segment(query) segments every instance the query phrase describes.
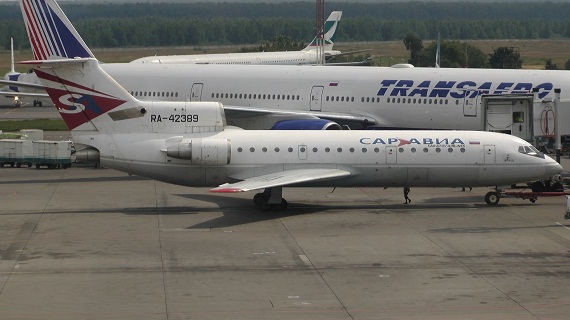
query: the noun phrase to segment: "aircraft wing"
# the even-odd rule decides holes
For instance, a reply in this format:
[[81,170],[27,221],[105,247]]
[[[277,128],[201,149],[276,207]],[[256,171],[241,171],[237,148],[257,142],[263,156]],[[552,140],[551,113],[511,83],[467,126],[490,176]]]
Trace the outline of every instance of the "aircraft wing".
[[23,92],[5,91],[0,91],[0,96],[13,97],[22,97],[41,98],[45,98],[49,99],[49,98],[48,94],[38,93],[27,93]]
[[347,62],[338,62],[336,63],[332,62],[327,62],[326,65],[329,66],[370,66],[372,61],[372,57],[369,57],[361,61]]
[[[0,79],[0,84],[9,85],[7,86],[14,87],[21,87],[37,89],[44,89],[44,86],[40,84],[30,83],[18,81],[6,80]],[[45,96],[47,97],[47,93]]]
[[325,53],[326,58],[327,60],[332,59],[336,57],[344,56],[349,55],[353,55],[358,53],[369,52],[372,50],[370,49],[364,49],[360,50],[350,51],[345,52],[331,53]]
[[[316,119],[318,118],[333,121],[341,125],[347,125],[352,128],[360,128],[378,124],[376,119],[369,116],[346,113],[333,113],[317,111],[303,111],[285,110],[261,108],[223,105],[226,116],[229,121],[235,119],[238,126],[249,118],[273,116],[274,118],[285,119]],[[271,126],[267,127],[262,127],[257,129],[270,129]],[[252,128],[251,124],[246,127]],[[269,122],[273,124],[275,122]]]
[[288,170],[245,179],[245,180],[234,183],[226,183],[210,190],[210,192],[221,193],[228,193],[243,192],[266,188],[287,186],[309,182],[328,180],[338,179],[350,176],[352,174],[348,171],[339,169],[331,168],[313,169],[302,169]]

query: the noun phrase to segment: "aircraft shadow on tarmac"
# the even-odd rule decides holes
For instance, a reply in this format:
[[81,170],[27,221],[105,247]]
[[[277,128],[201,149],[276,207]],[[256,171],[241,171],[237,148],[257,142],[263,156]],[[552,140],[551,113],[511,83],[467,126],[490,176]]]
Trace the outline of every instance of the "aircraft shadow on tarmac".
[[[415,212],[419,210],[457,209],[471,209],[479,207],[489,207],[482,201],[481,196],[473,195],[454,197],[433,198],[413,205],[397,204],[388,204],[372,201],[356,204],[348,201],[346,205],[338,202],[327,204],[296,203],[290,202],[287,210],[267,212],[257,209],[250,198],[240,198],[211,194],[175,194],[177,196],[199,201],[215,204],[218,208],[183,207],[181,212],[176,213],[173,207],[158,208],[159,211],[165,210],[163,214],[197,214],[194,212],[221,212],[223,216],[187,227],[187,229],[223,228],[293,216],[323,213],[333,213],[339,211],[343,214],[353,211],[358,213],[367,212],[373,214],[381,214]],[[521,203],[520,206],[527,206],[532,204],[525,204]]]

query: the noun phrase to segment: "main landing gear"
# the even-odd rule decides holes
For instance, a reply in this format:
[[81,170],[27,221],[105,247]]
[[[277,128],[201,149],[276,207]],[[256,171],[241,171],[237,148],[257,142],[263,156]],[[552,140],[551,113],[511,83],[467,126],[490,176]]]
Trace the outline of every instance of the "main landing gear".
[[287,201],[282,198],[282,187],[276,187],[272,188],[267,188],[261,193],[257,193],[253,198],[254,204],[263,211],[284,210],[287,208]]

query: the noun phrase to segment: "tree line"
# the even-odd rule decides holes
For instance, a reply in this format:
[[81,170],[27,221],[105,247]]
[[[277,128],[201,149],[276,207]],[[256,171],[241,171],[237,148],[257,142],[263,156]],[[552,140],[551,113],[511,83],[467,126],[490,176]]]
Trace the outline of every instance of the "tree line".
[[[295,3],[259,4],[246,3],[152,4],[62,4],[62,8],[68,15],[86,42],[92,47],[106,47],[188,46],[228,44],[261,44],[280,35],[298,41],[311,41],[314,33],[314,3]],[[336,2],[328,5],[326,9],[343,10],[343,17],[337,31],[337,42],[402,40],[408,33],[413,33],[424,39],[434,39],[439,32],[443,38],[460,40],[477,39],[543,39],[570,37],[570,3],[527,3],[523,5],[494,3],[389,3],[367,4],[362,3],[346,4]],[[5,48],[9,48],[9,38],[14,37],[17,48],[28,48],[29,46],[19,7],[11,2],[11,5],[0,5],[0,43]]]
[[[487,55],[480,49],[475,46],[455,40],[441,40],[439,46],[440,55],[439,67],[452,68],[481,68],[504,69],[521,69],[523,63],[518,48],[510,47],[500,47],[493,49],[492,53]],[[425,47],[422,39],[414,33],[409,33],[404,37],[403,42],[406,48],[410,53],[409,63],[417,67],[431,67],[435,66],[436,61],[437,42],[433,42]],[[570,59],[566,60],[564,66],[559,66],[552,61],[552,59],[547,59],[545,64],[544,69],[549,70],[570,70]]]
[[[284,36],[297,41],[311,41],[314,36],[313,21],[309,19],[293,18],[260,18],[256,19],[244,18],[227,19],[223,18],[191,19],[177,19],[157,17],[123,19],[101,18],[78,21],[75,26],[89,46],[96,48],[163,46],[182,46],[232,44],[253,44],[268,41],[277,36]],[[402,40],[408,33],[413,32],[424,39],[434,39],[438,32],[443,38],[460,40],[525,39],[547,39],[565,37],[570,37],[570,21],[514,20],[479,20],[469,21],[447,20],[408,20],[404,21],[396,20],[385,21],[368,18],[342,19],[337,32],[337,41],[347,42],[360,41],[383,41]],[[0,20],[0,40],[5,48],[9,48],[9,38],[14,36],[16,48],[30,48],[23,22],[17,21]]]
[[[508,19],[512,20],[529,19],[552,20],[567,20],[570,12],[570,3],[542,1],[531,2],[522,4],[496,1],[491,3],[457,1],[458,2],[425,2],[417,1],[403,2],[394,0],[389,3],[365,3],[331,2],[326,4],[326,11],[343,11],[344,16],[348,18],[359,17],[367,17],[383,20],[437,20],[453,18],[460,20],[481,20]],[[200,3],[122,3],[118,4],[61,2],[60,5],[68,17],[73,21],[96,18],[131,18],[157,16],[169,18],[210,18],[217,17],[234,18],[238,17],[247,18],[274,17],[315,19],[315,5],[313,1],[252,3],[237,2],[219,2],[215,3],[204,1]],[[17,2],[5,2],[0,5],[0,20],[5,19],[9,20],[22,16]]]

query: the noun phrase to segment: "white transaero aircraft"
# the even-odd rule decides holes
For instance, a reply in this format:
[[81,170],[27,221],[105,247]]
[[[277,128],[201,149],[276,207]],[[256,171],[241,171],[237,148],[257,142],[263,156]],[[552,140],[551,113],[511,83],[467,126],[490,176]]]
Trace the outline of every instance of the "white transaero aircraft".
[[[318,64],[317,45],[316,36],[307,47],[299,51],[258,52],[244,53],[202,54],[186,55],[148,56],[131,61],[131,63],[148,63],[171,64],[228,64],[251,65],[267,64],[274,65],[293,65],[314,64]],[[367,51],[368,50],[345,52],[341,52],[333,49],[337,27],[342,15],[342,11],[333,11],[326,20],[324,26],[323,49],[326,60],[333,60],[335,57]]]
[[[369,128],[389,130],[394,129],[427,129],[482,130],[509,133],[531,142],[535,137],[553,134],[554,123],[553,114],[556,89],[560,89],[560,125],[557,129],[559,134],[570,134],[570,73],[566,71],[532,70],[508,70],[429,68],[412,68],[353,67],[331,68],[320,66],[279,66],[115,63],[101,65],[103,69],[139,100],[164,101],[210,101],[223,103],[227,123],[246,129],[269,129],[279,122],[279,128],[306,129],[308,122],[312,122],[311,128],[336,128],[344,124],[352,129]],[[91,52],[54,0],[19,0],[35,57],[38,61],[52,56],[67,57],[94,57]]]
[[[134,98],[105,72],[94,58],[70,59],[26,62],[35,66],[35,70],[71,132],[74,143],[89,146],[76,154],[79,159],[94,158],[106,167],[170,183],[195,187],[213,187],[212,192],[227,193],[266,190],[254,196],[255,204],[265,210],[286,208],[287,203],[282,197],[282,187],[442,187],[507,185],[549,177],[562,171],[562,166],[540,153],[526,141],[513,136],[499,133],[468,131],[357,131],[347,130],[310,132],[294,130],[245,130],[227,127],[223,106],[217,102],[193,102],[141,101]],[[496,192],[490,192],[486,197],[487,201],[496,204],[500,198]]]

